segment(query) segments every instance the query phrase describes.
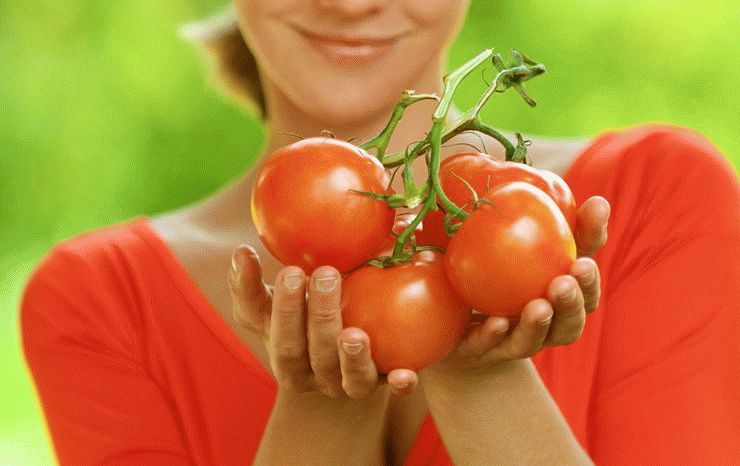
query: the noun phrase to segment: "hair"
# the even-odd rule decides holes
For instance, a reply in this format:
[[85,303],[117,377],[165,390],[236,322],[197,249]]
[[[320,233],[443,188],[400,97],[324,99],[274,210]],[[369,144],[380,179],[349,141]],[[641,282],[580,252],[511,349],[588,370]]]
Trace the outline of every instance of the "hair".
[[220,13],[204,20],[184,24],[180,29],[180,36],[187,41],[197,46],[204,54],[206,64],[210,71],[210,82],[227,97],[264,119],[266,115],[265,99],[255,58],[244,39],[240,30],[238,21],[234,9],[230,7]]

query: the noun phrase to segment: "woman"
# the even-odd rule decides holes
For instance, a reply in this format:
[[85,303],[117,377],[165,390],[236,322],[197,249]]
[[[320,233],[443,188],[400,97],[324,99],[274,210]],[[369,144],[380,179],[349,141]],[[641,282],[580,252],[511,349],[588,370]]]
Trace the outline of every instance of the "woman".
[[[730,329],[739,329],[740,292],[738,194],[734,173],[717,149],[696,132],[661,124],[604,133],[591,140],[553,141],[532,137],[532,164],[564,175],[580,205],[576,233],[579,255],[570,272],[552,281],[546,298],[529,302],[518,323],[495,317],[474,328],[447,359],[417,374],[403,369],[391,372],[382,384],[370,357],[371,343],[362,329],[342,329],[337,308],[342,279],[334,268],[322,266],[309,277],[297,267],[283,267],[260,245],[246,205],[255,173],[268,154],[291,141],[285,132],[311,136],[329,128],[339,139],[366,138],[379,132],[402,89],[439,93],[445,54],[465,15],[467,2],[440,0],[431,2],[367,0],[346,1],[234,0],[234,21],[209,22],[189,31],[214,54],[224,84],[234,95],[247,99],[265,116],[268,132],[263,154],[256,166],[214,196],[172,212],[85,233],[55,246],[32,275],[23,296],[21,322],[25,355],[38,390],[57,455],[63,464],[448,464],[673,464],[725,464],[740,457],[740,394],[736,380],[740,348]],[[432,104],[422,102],[410,108],[389,149],[396,151],[428,130]],[[456,141],[478,144],[479,138],[467,134]],[[605,245],[611,205],[610,243]],[[421,159],[414,170],[424,173]]]

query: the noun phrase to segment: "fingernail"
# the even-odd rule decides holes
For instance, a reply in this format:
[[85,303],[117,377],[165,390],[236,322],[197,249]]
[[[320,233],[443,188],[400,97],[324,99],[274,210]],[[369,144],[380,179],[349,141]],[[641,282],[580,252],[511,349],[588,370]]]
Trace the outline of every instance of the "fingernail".
[[304,279],[301,274],[288,274],[283,277],[283,282],[284,286],[290,290],[297,290],[303,283]]
[[364,346],[362,342],[353,343],[347,342],[346,341],[341,343],[344,351],[348,354],[353,355],[357,354],[361,352]]
[[[258,259],[257,252],[250,246],[246,245],[242,245],[237,247],[232,254],[231,261],[233,271],[238,274],[240,270],[244,267],[246,260],[245,254],[248,255],[253,256]],[[244,249],[243,253],[238,252],[240,249]]]
[[323,277],[317,277],[314,282],[314,289],[321,292],[329,292],[335,289],[337,284],[337,278],[334,276],[327,276]]
[[409,386],[409,382],[407,380],[403,380],[394,385],[397,389],[403,389]]
[[577,295],[577,291],[575,287],[572,287],[568,293],[563,295],[562,294],[561,301],[564,303],[571,303],[575,301]]
[[233,253],[231,259],[232,268],[234,272],[238,274],[241,267],[243,265],[241,257],[240,258],[238,247]]
[[538,323],[544,326],[545,325],[549,325],[552,319],[552,314],[549,314],[546,318],[539,320]]
[[495,333],[503,333],[507,331],[509,326],[509,322],[508,319],[504,318],[499,318],[501,319],[496,319],[490,326],[492,331]]
[[594,282],[595,278],[595,272],[596,271],[592,270],[590,272],[581,276],[581,281],[582,285],[587,286],[591,285]]

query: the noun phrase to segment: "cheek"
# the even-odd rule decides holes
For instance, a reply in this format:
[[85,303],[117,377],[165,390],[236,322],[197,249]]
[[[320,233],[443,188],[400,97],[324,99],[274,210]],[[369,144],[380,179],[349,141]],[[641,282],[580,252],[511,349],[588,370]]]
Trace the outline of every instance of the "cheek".
[[450,35],[454,34],[464,18],[468,10],[469,4],[469,0],[429,0],[422,2],[415,0],[407,0],[403,2],[404,13],[415,22],[422,27],[435,29],[439,31],[446,31]]
[[468,1],[442,0],[434,0],[423,2],[409,0],[404,3],[405,13],[415,24],[419,32],[414,43],[409,45],[415,49],[408,52],[408,57],[422,57],[438,53],[452,42],[459,31],[468,9]]

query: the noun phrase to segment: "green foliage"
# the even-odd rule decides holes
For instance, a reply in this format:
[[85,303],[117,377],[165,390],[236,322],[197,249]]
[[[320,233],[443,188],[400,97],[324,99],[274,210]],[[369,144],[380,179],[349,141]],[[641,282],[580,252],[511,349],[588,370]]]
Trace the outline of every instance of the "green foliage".
[[[4,396],[0,400],[0,464],[50,464],[52,459],[28,375],[21,360],[16,318],[21,290],[30,270],[53,243],[81,232],[142,214],[152,214],[187,204],[215,190],[247,168],[260,149],[263,132],[259,123],[221,98],[205,84],[199,56],[175,35],[179,24],[217,10],[226,0],[190,0],[109,2],[88,0],[40,1],[3,0],[0,5],[0,173],[0,306],[7,311],[0,315],[0,382]],[[737,131],[739,99],[734,87],[740,80],[736,46],[740,9],[736,1],[541,0],[537,2],[473,0],[469,18],[450,54],[450,66],[457,66],[485,47],[494,46],[506,56],[513,46],[548,66],[548,73],[527,86],[539,105],[532,110],[513,93],[497,97],[483,112],[484,120],[498,127],[551,136],[591,136],[603,130],[652,121],[663,121],[696,128],[712,139],[737,167],[740,163]],[[473,78],[462,91],[458,103],[469,106],[480,92]]]

